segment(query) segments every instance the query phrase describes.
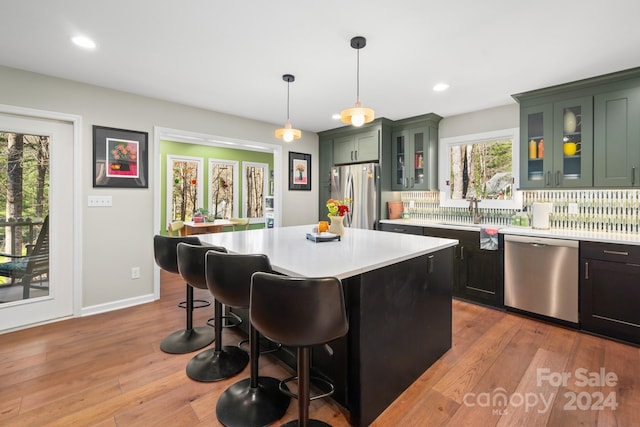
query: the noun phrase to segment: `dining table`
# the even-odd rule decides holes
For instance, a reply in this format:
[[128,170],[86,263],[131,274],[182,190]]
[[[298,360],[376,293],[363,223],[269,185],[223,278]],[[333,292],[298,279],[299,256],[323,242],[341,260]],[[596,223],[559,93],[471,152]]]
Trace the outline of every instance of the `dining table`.
[[223,232],[225,227],[237,225],[240,223],[226,219],[216,219],[213,221],[200,222],[188,221],[184,221],[184,227],[179,230],[179,235],[183,236],[216,233]]

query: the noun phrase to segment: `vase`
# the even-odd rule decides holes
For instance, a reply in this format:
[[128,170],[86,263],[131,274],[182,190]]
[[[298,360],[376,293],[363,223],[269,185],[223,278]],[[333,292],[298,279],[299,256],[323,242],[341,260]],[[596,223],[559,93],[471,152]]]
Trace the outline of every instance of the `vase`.
[[344,220],[344,216],[330,216],[330,223],[328,231],[339,236],[343,236],[345,231],[343,222]]

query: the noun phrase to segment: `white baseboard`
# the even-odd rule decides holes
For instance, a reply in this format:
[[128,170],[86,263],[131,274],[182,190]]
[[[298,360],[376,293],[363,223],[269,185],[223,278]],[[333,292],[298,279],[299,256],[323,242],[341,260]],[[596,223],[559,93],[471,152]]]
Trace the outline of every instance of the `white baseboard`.
[[134,306],[150,302],[154,302],[155,298],[153,293],[149,294],[127,299],[121,300],[82,308],[80,316],[88,316],[120,309]]

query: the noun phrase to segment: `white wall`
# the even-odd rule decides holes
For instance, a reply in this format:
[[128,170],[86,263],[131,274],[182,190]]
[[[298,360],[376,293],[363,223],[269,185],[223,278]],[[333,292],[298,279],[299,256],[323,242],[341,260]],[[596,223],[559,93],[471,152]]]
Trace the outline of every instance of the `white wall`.
[[[515,102],[512,104],[444,118],[440,121],[439,130],[439,139],[465,135],[476,134],[498,130],[515,128],[519,128],[519,104]],[[444,149],[440,145],[439,150]]]
[[[155,208],[153,191],[157,168],[154,157],[154,126],[190,131],[211,135],[281,145],[285,146],[280,164],[283,182],[279,182],[282,196],[282,226],[312,223],[317,220],[318,186],[318,175],[314,172],[312,178],[312,191],[288,191],[287,175],[288,169],[288,151],[312,154],[312,170],[318,171],[318,139],[315,133],[303,132],[301,140],[286,145],[274,137],[274,130],[282,124],[270,124],[98,87],[0,66],[0,103],[17,106],[78,115],[83,119],[82,137],[84,168],[81,181],[83,212],[83,265],[74,267],[82,269],[82,306],[87,312],[99,311],[101,307],[114,307],[127,301],[153,294],[153,274],[154,263],[152,238],[159,230],[154,227],[153,220]],[[149,189],[109,189],[92,187],[92,125],[97,125],[149,132]],[[86,208],[87,195],[112,195],[113,208]],[[131,266],[141,266],[141,279],[130,280]]]

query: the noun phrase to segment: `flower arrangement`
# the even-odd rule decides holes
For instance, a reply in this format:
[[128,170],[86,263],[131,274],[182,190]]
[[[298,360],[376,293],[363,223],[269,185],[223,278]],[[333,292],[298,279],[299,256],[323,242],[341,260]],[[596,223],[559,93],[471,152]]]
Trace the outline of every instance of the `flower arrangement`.
[[135,161],[137,156],[136,152],[135,147],[133,147],[129,144],[121,144],[116,145],[111,152],[112,158],[116,161]]
[[326,205],[329,211],[328,215],[329,217],[334,216],[343,216],[350,211],[348,204],[350,204],[352,200],[346,197],[344,201],[342,201],[333,199],[329,199]]
[[300,163],[295,166],[295,170],[300,173],[303,173],[305,170],[305,166],[302,164]]

